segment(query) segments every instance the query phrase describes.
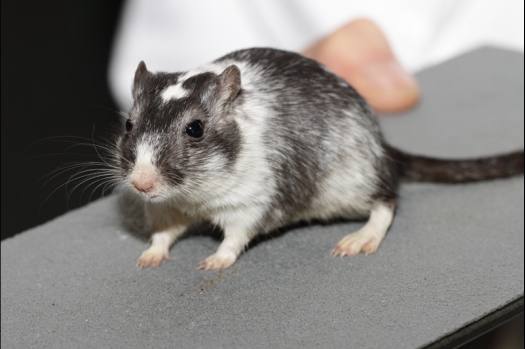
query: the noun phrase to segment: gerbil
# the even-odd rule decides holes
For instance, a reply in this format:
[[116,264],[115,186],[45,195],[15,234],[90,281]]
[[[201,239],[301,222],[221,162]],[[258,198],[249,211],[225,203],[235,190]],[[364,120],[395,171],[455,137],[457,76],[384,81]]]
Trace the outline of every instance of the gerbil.
[[399,182],[402,178],[419,181],[448,182],[467,182],[503,177],[523,173],[524,161],[523,151],[496,157],[461,161],[439,160],[405,154],[385,143],[374,115],[367,103],[350,85],[318,63],[299,54],[272,49],[248,49],[232,53],[198,69],[180,73],[149,72],[142,61],[137,68],[132,89],[134,103],[125,126],[126,130],[117,140],[117,159],[121,172],[121,184],[143,199],[146,217],[152,229],[151,247],[142,253],[138,261],[140,267],[158,266],[163,259],[168,259],[170,245],[194,222],[205,220],[223,228],[224,238],[216,253],[201,262],[201,269],[219,269],[231,266],[253,237],[296,222],[337,218],[353,219],[370,218],[362,229],[343,238],[334,248],[333,254],[342,256],[376,252],[393,219]]

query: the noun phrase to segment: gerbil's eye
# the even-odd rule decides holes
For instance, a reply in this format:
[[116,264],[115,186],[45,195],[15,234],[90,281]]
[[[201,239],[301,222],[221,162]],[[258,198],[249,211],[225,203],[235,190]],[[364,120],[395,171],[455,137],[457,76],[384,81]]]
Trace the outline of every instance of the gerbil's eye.
[[127,119],[125,125],[126,131],[129,132],[132,130],[133,126],[133,125],[130,119]]
[[194,138],[198,138],[202,137],[203,133],[203,125],[201,121],[197,120],[192,122],[187,125],[185,131],[187,135]]

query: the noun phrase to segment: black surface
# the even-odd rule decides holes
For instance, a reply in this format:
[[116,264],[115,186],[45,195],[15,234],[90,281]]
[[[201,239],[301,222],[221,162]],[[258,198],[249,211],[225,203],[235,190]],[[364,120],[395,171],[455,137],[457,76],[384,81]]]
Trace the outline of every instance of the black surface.
[[508,321],[512,321],[518,316],[523,314],[524,308],[524,298],[520,297],[514,301],[495,311],[488,314],[484,317],[467,325],[461,329],[438,340],[434,343],[424,348],[427,349],[446,349],[459,348],[472,341],[478,338],[482,340],[488,340],[493,332],[492,331]]
[[[66,151],[71,144],[61,141],[80,141],[74,138],[45,140],[50,137],[71,136],[99,140],[108,129],[108,124],[117,123],[116,107],[109,93],[106,78],[110,47],[122,1],[91,0],[59,1],[36,1],[2,1],[1,106],[1,145],[2,151],[1,178],[1,239],[5,238],[42,223],[88,201],[90,192],[89,187],[81,198],[80,191],[66,199],[66,189],[62,188],[50,194],[73,173],[59,175],[46,183],[47,175],[60,166],[73,161],[90,161],[96,153],[92,147],[76,147]],[[102,193],[99,189],[92,196],[91,201]],[[85,155],[72,155],[80,152]]]

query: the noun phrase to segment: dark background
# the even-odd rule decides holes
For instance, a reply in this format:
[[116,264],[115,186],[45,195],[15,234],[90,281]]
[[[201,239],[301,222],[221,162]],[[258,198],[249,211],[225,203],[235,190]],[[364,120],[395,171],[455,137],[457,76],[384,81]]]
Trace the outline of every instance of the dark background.
[[[90,142],[91,137],[99,141],[110,129],[109,125],[119,123],[116,106],[109,93],[107,79],[108,59],[122,1],[95,0],[1,1],[1,165],[1,238],[4,239],[29,228],[38,225],[100,196],[101,190],[96,191],[90,199],[91,188],[87,188],[82,196],[83,185],[67,199],[66,187],[62,187],[52,193],[75,172],[70,171],[51,179],[50,173],[67,163],[96,160],[94,148],[85,146],[66,149],[72,144],[64,141]],[[44,139],[58,136],[84,137],[88,140],[57,138],[50,140]]]

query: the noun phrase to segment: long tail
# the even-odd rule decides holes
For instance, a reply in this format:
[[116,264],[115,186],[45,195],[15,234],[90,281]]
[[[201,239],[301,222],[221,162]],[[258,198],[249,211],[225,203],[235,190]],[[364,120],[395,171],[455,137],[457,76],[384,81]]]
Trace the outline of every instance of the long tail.
[[455,183],[470,182],[486,180],[507,177],[522,174],[524,173],[524,151],[519,151],[511,153],[488,157],[473,159],[466,159],[454,160],[438,159],[407,154],[386,144],[385,148],[390,156],[394,161],[401,178],[409,181],[426,182]]

